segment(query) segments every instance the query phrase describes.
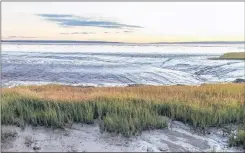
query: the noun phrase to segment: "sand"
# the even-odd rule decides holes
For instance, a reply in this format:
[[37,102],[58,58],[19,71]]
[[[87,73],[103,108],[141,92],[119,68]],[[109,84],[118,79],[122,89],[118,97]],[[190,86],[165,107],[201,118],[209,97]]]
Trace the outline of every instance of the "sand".
[[2,138],[1,147],[3,152],[14,152],[18,151],[25,152],[110,152],[158,152],[171,152],[202,151],[206,152],[210,151],[221,152],[225,151],[230,152],[245,152],[240,148],[228,147],[228,136],[224,135],[221,129],[213,128],[209,129],[210,134],[205,135],[201,135],[194,131],[189,127],[178,121],[169,122],[169,128],[158,130],[144,131],[141,135],[128,138],[126,138],[120,135],[106,132],[101,133],[98,125],[73,124],[70,128],[60,129],[55,129],[39,126],[35,127],[31,126],[26,126],[23,130],[19,127],[7,125],[2,125]]

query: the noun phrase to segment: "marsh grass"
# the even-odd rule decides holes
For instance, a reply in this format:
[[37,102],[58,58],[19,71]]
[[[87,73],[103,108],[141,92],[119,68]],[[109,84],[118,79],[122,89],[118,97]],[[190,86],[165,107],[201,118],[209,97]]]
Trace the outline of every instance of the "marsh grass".
[[211,58],[209,59],[218,60],[245,60],[245,52],[228,52],[230,53],[226,53],[217,58]]
[[231,146],[242,146],[245,150],[245,122],[243,126],[244,127],[242,127],[238,130],[237,134],[231,136],[229,140],[230,147]]
[[120,133],[125,136],[137,135],[145,130],[167,127],[167,123],[161,116],[167,116],[173,119],[187,123],[198,129],[204,129],[211,126],[220,126],[233,123],[238,124],[243,123],[245,118],[244,95],[244,84],[218,84],[216,85],[186,86],[147,86],[125,87],[108,87],[90,88],[55,85],[33,86],[9,88],[3,89],[2,102],[2,124],[16,124],[23,127],[26,124],[50,126],[55,127],[62,127],[76,122],[90,124],[94,123],[95,119],[99,120],[101,130],[111,132]]
[[146,108],[146,105],[139,105],[131,100],[123,101],[119,99],[114,99],[100,98],[89,101],[73,101],[66,102],[62,101],[46,100],[33,97],[29,97],[23,96],[16,94],[12,95],[8,94],[3,96],[3,99],[7,100],[2,103],[2,124],[15,124],[22,127],[26,124],[39,125],[50,126],[54,127],[61,128],[68,124],[70,124],[74,122],[90,124],[94,123],[94,120],[97,119],[104,121],[100,125],[102,131],[106,131],[111,132],[120,133],[125,136],[129,136],[138,134],[145,130],[153,129],[158,128],[163,128],[167,126],[166,122],[162,119],[152,110]]
[[229,59],[245,59],[245,52],[233,52],[229,53],[226,53],[221,56],[220,57],[220,58]]

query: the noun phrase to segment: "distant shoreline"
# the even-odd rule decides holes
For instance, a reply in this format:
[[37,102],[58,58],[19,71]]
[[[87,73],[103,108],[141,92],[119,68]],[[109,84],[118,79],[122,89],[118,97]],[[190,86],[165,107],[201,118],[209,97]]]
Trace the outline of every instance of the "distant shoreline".
[[234,53],[230,52],[228,53],[226,53],[220,56],[220,57],[214,58],[210,58],[208,59],[215,60],[245,60],[245,52],[232,52]]
[[122,42],[104,41],[88,41],[70,40],[1,40],[1,42],[14,43],[89,43],[94,44],[98,43],[113,44],[153,44],[157,45],[162,44],[244,44],[245,42],[243,41],[205,41],[187,42],[158,42],[148,43],[138,43]]

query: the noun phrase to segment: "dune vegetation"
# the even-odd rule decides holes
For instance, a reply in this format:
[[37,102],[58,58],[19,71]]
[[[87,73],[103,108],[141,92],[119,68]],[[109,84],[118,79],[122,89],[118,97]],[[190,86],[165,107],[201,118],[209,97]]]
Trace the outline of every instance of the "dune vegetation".
[[[136,135],[145,130],[164,128],[168,125],[163,116],[186,123],[197,129],[205,130],[205,128],[213,126],[218,127],[227,124],[242,124],[245,122],[244,83],[239,84],[231,83],[226,84],[207,84],[199,86],[146,86],[118,87],[76,87],[57,85],[29,86],[25,86],[10,88],[3,88],[1,107],[2,116],[1,118],[2,124],[13,124],[23,126],[26,124],[39,125],[58,127],[68,126],[75,122],[90,124],[97,120],[100,125],[101,131],[120,133],[125,136]],[[238,139],[233,139],[234,145],[244,143],[244,132],[240,132]],[[241,138],[243,142],[239,142]]]

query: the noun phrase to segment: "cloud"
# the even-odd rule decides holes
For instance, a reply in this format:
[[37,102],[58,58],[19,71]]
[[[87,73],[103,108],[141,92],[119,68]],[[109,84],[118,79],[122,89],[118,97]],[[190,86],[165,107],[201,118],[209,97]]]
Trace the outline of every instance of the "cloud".
[[106,32],[108,31],[104,32],[105,34],[112,33],[130,33],[134,32],[131,28],[131,31],[127,30],[119,32],[120,31],[114,32]]
[[117,22],[104,20],[100,19],[96,19],[83,17],[76,16],[69,14],[36,14],[39,16],[49,21],[54,22],[62,26],[75,27],[93,27],[110,28],[115,28],[119,29],[124,28],[143,28],[140,26],[136,25],[132,25],[124,24]]
[[61,17],[59,18],[66,17],[73,17],[73,15],[65,14],[38,14],[36,15],[49,18],[52,18],[59,17],[57,18]]
[[[66,35],[83,35],[96,34],[95,32],[63,32],[59,34]],[[106,31],[102,33],[108,34],[119,33],[131,33],[135,31],[132,31],[132,28],[131,31],[127,30],[119,32],[120,31],[114,32],[110,32]]]
[[134,31],[126,31],[128,30],[124,31],[126,33],[132,33]]
[[61,33],[59,34],[66,35],[82,35],[85,34],[83,35],[92,34],[97,34],[94,32],[74,32],[70,33]]
[[32,37],[20,36],[9,36],[6,38],[10,39],[15,38],[19,39],[20,38],[27,38],[31,39],[34,38],[38,38],[36,37]]

